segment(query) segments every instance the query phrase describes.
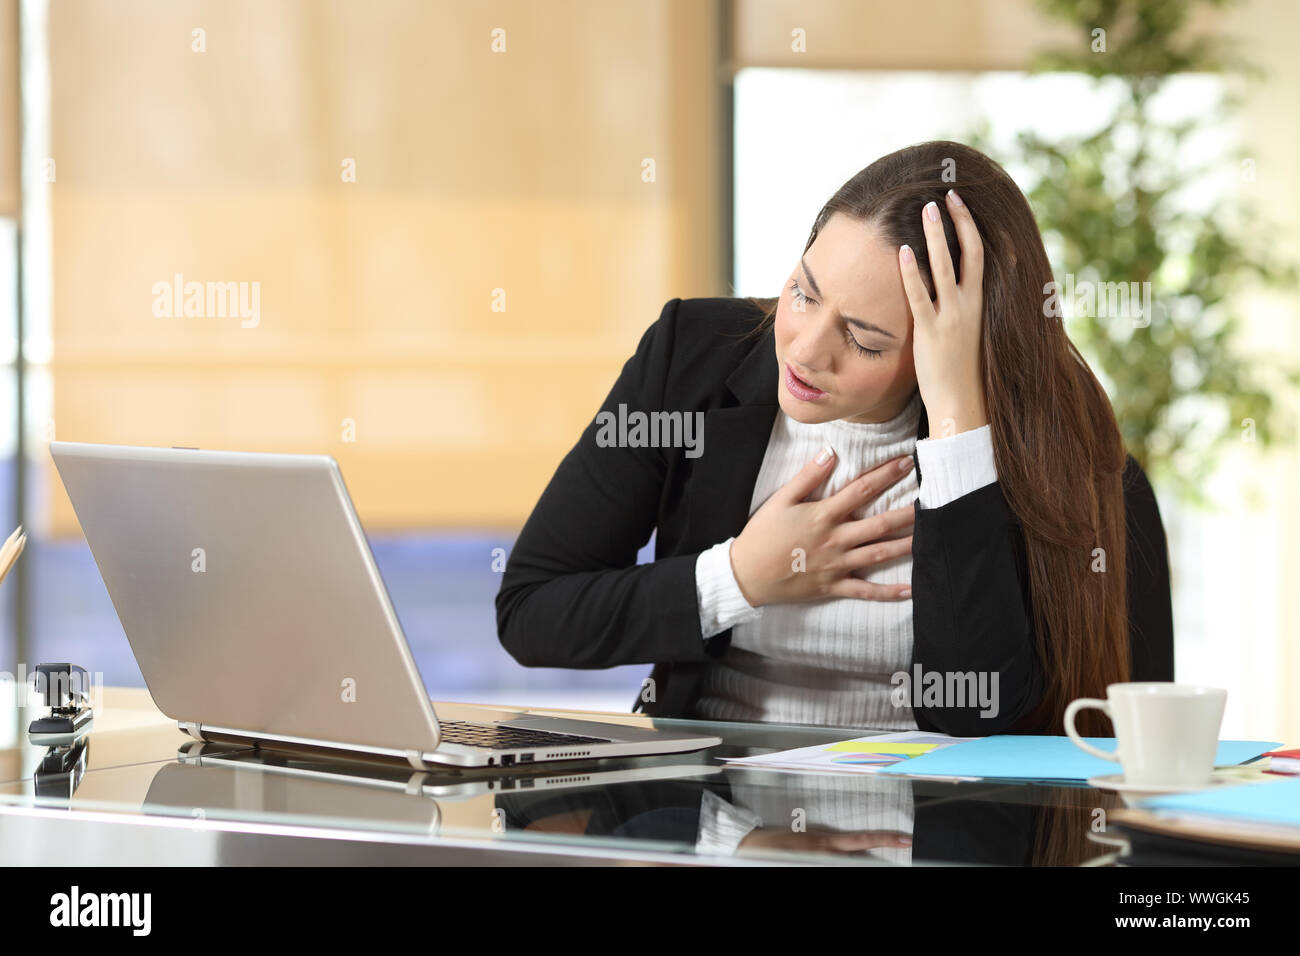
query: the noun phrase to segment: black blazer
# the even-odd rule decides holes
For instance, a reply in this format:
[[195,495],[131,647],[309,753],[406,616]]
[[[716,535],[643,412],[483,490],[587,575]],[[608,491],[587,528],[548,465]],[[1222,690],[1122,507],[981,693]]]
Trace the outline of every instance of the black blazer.
[[[632,709],[663,717],[689,717],[704,664],[727,650],[731,631],[702,639],[694,574],[697,555],[745,528],[754,485],[778,410],[778,371],[771,328],[760,337],[747,337],[761,314],[745,299],[698,298],[670,300],[625,365],[601,410],[704,412],[702,453],[688,458],[685,448],[599,447],[595,417],[559,466],[512,548],[496,602],[499,640],[523,666],[598,668],[650,662],[654,701],[637,700]],[[1034,642],[1023,534],[996,481],[934,510],[916,507],[912,561],[914,665],[937,672],[999,672],[1000,708],[997,717],[981,718],[977,708],[915,706],[918,727],[967,737],[1003,733],[1015,727],[1041,699],[1044,682]],[[1154,494],[1142,470],[1130,456],[1125,473],[1132,680],[1173,680],[1173,641],[1166,541]],[[656,530],[655,562],[636,566],[636,554]],[[928,421],[923,411],[917,438],[928,437]]]

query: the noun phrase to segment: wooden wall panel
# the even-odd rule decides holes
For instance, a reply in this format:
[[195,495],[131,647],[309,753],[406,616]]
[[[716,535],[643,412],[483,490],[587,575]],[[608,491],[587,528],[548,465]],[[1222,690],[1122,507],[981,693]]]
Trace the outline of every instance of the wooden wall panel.
[[[51,8],[52,151],[59,168],[50,196],[52,222],[54,435],[67,440],[331,453],[339,459],[366,527],[517,526],[591,416],[644,331],[670,297],[725,293],[717,245],[716,12],[712,3],[497,2],[188,2],[67,0]],[[178,275],[188,282],[258,284],[259,316],[156,314],[156,287]],[[51,519],[55,532],[76,531],[75,518],[51,467]],[[496,27],[505,29],[506,53],[490,52]],[[343,179],[348,159],[355,161],[355,183]]]

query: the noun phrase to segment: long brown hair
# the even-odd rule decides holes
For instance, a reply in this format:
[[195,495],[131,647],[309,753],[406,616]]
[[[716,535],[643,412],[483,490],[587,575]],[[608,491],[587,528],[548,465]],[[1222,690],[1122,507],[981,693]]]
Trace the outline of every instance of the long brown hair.
[[[1047,684],[1042,702],[1016,729],[1061,734],[1064,707],[1080,696],[1104,697],[1107,684],[1129,680],[1130,666],[1126,584],[1126,527],[1122,480],[1127,456],[1109,399],[1065,331],[1061,317],[1045,307],[1053,276],[1038,227],[1025,196],[1001,166],[977,150],[955,142],[937,141],[914,145],[882,157],[853,176],[827,202],[816,218],[804,252],[836,212],[874,227],[889,245],[910,244],[932,299],[934,293],[921,209],[933,199],[939,208],[954,269],[960,281],[960,246],[943,198],[950,187],[956,189],[978,225],[984,248],[981,368],[998,478],[1004,495],[1023,532],[1037,648]],[[1075,724],[1083,734],[1108,734],[1100,712],[1086,709]],[[759,332],[774,321],[777,299],[752,299],[765,313]]]

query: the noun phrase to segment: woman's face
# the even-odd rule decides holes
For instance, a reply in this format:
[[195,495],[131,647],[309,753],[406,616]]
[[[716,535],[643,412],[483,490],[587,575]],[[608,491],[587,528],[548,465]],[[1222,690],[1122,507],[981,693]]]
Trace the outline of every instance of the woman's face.
[[809,424],[841,419],[868,423],[888,421],[901,413],[917,388],[912,349],[912,318],[899,270],[897,248],[883,241],[872,226],[835,213],[826,223],[785,284],[775,318],[775,344],[779,370],[779,405],[789,417]]

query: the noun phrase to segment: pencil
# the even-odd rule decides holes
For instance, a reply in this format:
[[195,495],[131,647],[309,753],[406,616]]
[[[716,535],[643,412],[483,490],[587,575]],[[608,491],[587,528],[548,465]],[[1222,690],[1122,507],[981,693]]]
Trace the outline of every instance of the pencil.
[[0,583],[5,578],[23,550],[26,542],[26,537],[19,526],[0,550]]

